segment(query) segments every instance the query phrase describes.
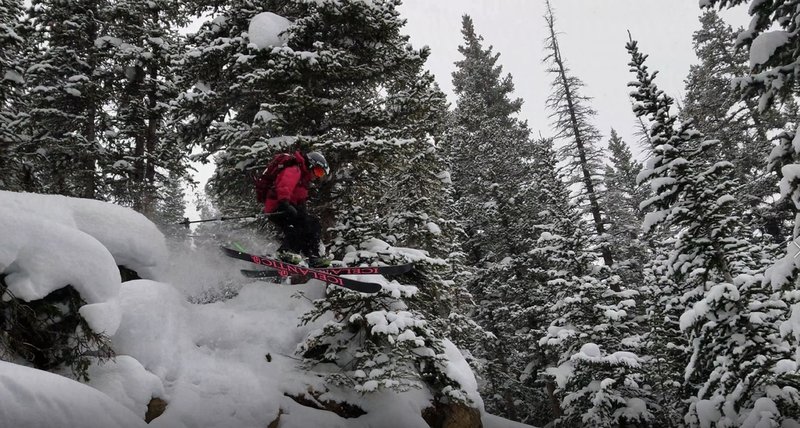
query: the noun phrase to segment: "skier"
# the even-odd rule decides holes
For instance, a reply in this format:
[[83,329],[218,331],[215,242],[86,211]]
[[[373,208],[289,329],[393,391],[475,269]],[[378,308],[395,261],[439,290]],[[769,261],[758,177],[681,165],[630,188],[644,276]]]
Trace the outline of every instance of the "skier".
[[330,260],[320,256],[321,225],[317,218],[309,214],[305,204],[308,198],[308,187],[313,180],[320,179],[329,173],[328,163],[320,152],[314,151],[306,153],[297,150],[293,156],[284,161],[277,173],[264,201],[264,212],[269,214],[280,213],[270,216],[270,220],[283,234],[282,244],[277,253],[278,258],[287,263],[298,264],[303,260],[301,254],[307,256],[309,267],[326,267],[330,265]]

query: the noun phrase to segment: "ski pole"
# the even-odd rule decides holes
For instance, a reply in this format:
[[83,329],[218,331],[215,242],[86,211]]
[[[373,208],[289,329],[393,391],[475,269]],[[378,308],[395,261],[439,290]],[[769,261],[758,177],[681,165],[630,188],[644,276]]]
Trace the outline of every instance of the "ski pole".
[[281,212],[269,213],[264,213],[248,215],[240,216],[224,216],[217,218],[194,220],[190,220],[186,216],[182,222],[175,223],[179,225],[184,225],[188,230],[189,224],[216,221],[223,221],[236,219],[253,218],[257,218],[261,216],[265,216],[268,217],[283,214],[282,210]]

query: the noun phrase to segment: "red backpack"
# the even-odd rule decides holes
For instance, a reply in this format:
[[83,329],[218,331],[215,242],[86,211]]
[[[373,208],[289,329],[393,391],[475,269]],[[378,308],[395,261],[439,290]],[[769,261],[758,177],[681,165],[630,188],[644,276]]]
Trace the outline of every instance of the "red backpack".
[[257,201],[260,203],[264,203],[268,196],[269,192],[272,188],[278,175],[285,167],[297,164],[297,160],[293,154],[285,153],[276,154],[261,174],[254,177],[254,183]]

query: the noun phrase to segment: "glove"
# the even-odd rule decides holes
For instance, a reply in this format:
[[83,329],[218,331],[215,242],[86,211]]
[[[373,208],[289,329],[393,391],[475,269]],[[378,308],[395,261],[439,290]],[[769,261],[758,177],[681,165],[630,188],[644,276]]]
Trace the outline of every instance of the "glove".
[[278,212],[283,212],[285,217],[290,218],[296,217],[298,213],[297,208],[291,204],[286,200],[284,200],[279,203],[278,208]]

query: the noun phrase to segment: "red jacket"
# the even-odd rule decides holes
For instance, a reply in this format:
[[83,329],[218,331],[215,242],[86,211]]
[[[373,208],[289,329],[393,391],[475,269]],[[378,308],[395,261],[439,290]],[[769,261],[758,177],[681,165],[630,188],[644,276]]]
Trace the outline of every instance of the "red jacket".
[[264,204],[264,213],[271,213],[276,211],[280,202],[286,199],[290,204],[297,205],[304,203],[308,197],[308,187],[313,178],[312,172],[308,169],[303,154],[298,150],[294,155],[297,163],[286,167],[278,173],[273,187],[268,194]]

